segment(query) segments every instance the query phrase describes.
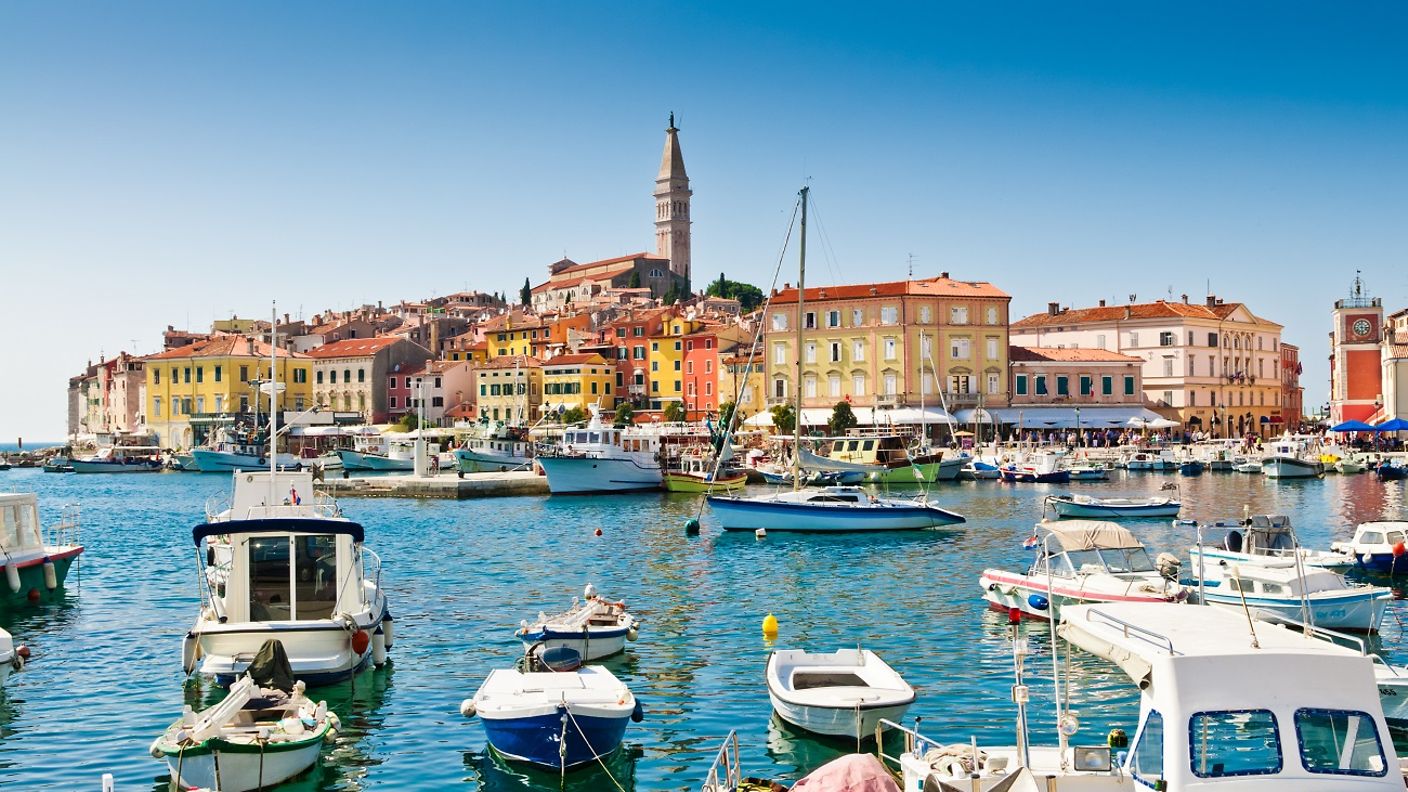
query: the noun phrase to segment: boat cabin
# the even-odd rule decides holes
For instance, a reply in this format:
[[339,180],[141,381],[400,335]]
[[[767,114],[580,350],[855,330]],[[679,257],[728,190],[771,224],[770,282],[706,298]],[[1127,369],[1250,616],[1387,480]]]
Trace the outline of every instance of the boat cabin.
[[38,513],[37,496],[31,493],[0,493],[0,550],[8,557],[31,554],[36,552],[43,553],[44,545]]
[[1408,531],[1408,522],[1394,521],[1375,521],[1361,524],[1357,529],[1353,542],[1354,549],[1359,552],[1381,547],[1391,548],[1405,541],[1405,531]]
[[1042,549],[1028,574],[1033,577],[1047,574],[1048,567],[1052,576],[1067,578],[1091,574],[1129,575],[1134,574],[1145,575],[1157,571],[1147,550],[1128,530],[1113,522],[1088,520],[1063,520],[1059,522],[1045,521],[1038,525],[1038,533],[1043,534]]
[[1255,515],[1247,522],[1226,523],[1222,522],[1204,526],[1203,540],[1207,544],[1215,544],[1230,552],[1258,556],[1294,558],[1296,543],[1289,517],[1284,515]]
[[[1271,567],[1246,565],[1238,568],[1236,576],[1224,571],[1221,586],[1231,592],[1238,592],[1250,596],[1279,597],[1295,597],[1327,591],[1343,591],[1347,587],[1339,575],[1334,572],[1309,565],[1300,573],[1292,566]],[[1211,575],[1209,583],[1213,582]]]
[[640,453],[653,455],[660,450],[660,435],[637,432],[628,432],[618,428],[601,426],[577,429],[568,429],[563,434],[561,447],[567,455],[597,455],[612,449],[627,453]]
[[892,465],[907,462],[910,456],[904,439],[897,435],[869,435],[833,439],[827,454],[828,458],[838,461],[865,464]]
[[870,494],[860,488],[851,486],[827,486],[820,489],[805,499],[806,502],[815,503],[864,503],[871,499]]

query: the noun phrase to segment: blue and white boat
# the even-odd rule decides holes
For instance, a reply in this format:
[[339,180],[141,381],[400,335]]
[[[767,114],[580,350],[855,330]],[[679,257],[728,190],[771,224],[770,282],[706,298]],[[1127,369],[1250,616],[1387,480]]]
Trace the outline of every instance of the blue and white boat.
[[[1223,567],[1230,564],[1273,566],[1292,566],[1299,560],[1302,565],[1342,571],[1354,566],[1353,560],[1346,552],[1315,550],[1298,546],[1289,517],[1282,515],[1253,515],[1239,520],[1222,520],[1210,523],[1198,523],[1194,521],[1177,521],[1177,525],[1196,525],[1198,533],[1199,544],[1189,549],[1190,563],[1196,571],[1200,562]],[[1216,570],[1210,570],[1207,575],[1217,575]]]
[[1219,564],[1204,563],[1201,568],[1206,577],[1199,581],[1198,597],[1201,602],[1251,611],[1253,615],[1268,613],[1278,617],[1302,621],[1330,630],[1354,632],[1378,632],[1393,591],[1387,587],[1349,585],[1335,572],[1320,567]]
[[1049,495],[1045,503],[1061,518],[1100,518],[1104,519],[1176,517],[1181,509],[1181,502],[1175,498],[1163,497],[1129,498],[1119,497],[1100,498],[1081,494]]
[[1401,571],[1408,572],[1408,554],[1405,550],[1405,536],[1408,532],[1408,521],[1373,521],[1359,524],[1354,537],[1350,542],[1333,542],[1330,547],[1332,551],[1346,556],[1355,567],[1367,571],[1393,575]]
[[854,486],[831,486],[818,489],[784,491],[762,496],[711,495],[706,499],[725,530],[750,530],[824,532],[928,529],[963,523],[965,517],[929,503],[926,498],[908,499],[874,496]]
[[1199,460],[1187,460],[1179,464],[1179,469],[1180,475],[1191,477],[1201,475],[1204,471],[1206,467],[1205,463]]
[[73,472],[86,474],[97,473],[130,473],[159,472],[163,470],[163,462],[160,448],[153,446],[116,446],[102,448],[94,455],[82,459],[74,458],[70,462]]
[[630,721],[642,719],[642,707],[627,686],[602,666],[587,666],[568,671],[539,670],[531,655],[527,660],[532,670],[494,669],[473,697],[462,702],[460,712],[467,717],[478,716],[483,724],[490,747],[506,758],[563,771],[602,759],[619,749]]
[[624,650],[625,642],[637,639],[640,624],[627,610],[624,601],[613,601],[599,595],[592,584],[587,584],[581,602],[574,597],[572,607],[563,613],[549,615],[542,613],[531,623],[524,621],[516,633],[528,652],[564,647],[572,649],[587,661],[608,657]]

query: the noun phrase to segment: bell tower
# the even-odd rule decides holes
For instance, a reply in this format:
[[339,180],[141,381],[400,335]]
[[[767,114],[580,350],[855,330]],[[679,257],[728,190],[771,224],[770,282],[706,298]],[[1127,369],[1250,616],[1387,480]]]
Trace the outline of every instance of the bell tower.
[[690,220],[690,206],[691,192],[672,111],[669,120],[661,163],[654,192],[656,203],[656,228],[657,256],[669,259],[671,272],[689,280],[691,267]]

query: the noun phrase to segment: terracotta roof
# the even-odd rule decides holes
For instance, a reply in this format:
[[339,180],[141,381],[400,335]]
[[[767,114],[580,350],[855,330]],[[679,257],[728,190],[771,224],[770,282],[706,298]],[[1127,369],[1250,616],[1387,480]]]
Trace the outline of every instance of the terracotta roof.
[[577,365],[587,363],[592,363],[605,364],[606,360],[601,355],[594,353],[564,354],[544,361],[543,365],[550,367],[562,365]]
[[580,265],[562,271],[551,276],[548,281],[533,288],[531,292],[536,293],[553,289],[569,288],[586,281],[603,279],[615,276],[633,269],[636,258],[633,257],[624,261],[610,262],[611,266],[603,266],[599,272],[583,272],[580,268],[607,264],[602,262]]
[[[845,300],[875,297],[894,297],[903,295],[957,297],[984,297],[1007,298],[1011,296],[989,283],[980,281],[959,281],[948,278],[937,277],[930,279],[863,284],[853,284],[836,286],[808,287],[806,291],[806,302],[818,302],[824,300]],[[788,288],[780,291],[772,300],[773,305],[797,302],[797,288]]]
[[[202,357],[236,357],[269,358],[271,348],[267,342],[240,335],[222,335],[210,339],[171,349],[149,357],[150,360]],[[305,359],[311,356],[280,349],[277,355],[282,358]]]
[[1112,362],[1143,363],[1141,358],[1101,349],[1081,348],[1060,348],[1009,346],[1009,361],[1014,362]]
[[1235,310],[1235,305],[1227,306],[1228,310],[1222,316],[1204,305],[1178,302],[1168,302],[1160,300],[1152,303],[1094,307],[1081,309],[1066,309],[1057,314],[1043,313],[1031,315],[1011,324],[1012,329],[1018,328],[1073,324],[1107,322],[1129,319],[1187,318],[1218,320]]
[[513,368],[520,367],[537,368],[543,366],[543,361],[533,357],[521,355],[509,355],[507,356],[499,356],[481,366],[480,368]]
[[455,405],[447,410],[446,409],[445,416],[451,418],[477,418],[474,402],[465,401]]
[[317,359],[324,359],[350,357],[369,357],[394,344],[403,342],[407,339],[390,336],[380,336],[371,338],[348,339],[322,345],[309,351],[308,356]]

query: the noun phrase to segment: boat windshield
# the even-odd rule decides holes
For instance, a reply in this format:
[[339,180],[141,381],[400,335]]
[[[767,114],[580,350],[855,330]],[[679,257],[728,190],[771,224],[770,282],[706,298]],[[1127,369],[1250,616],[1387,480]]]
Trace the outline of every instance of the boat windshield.
[[1153,572],[1154,568],[1145,548],[1139,547],[1130,548],[1113,548],[1070,551],[1065,554],[1073,569],[1086,572],[1089,568],[1106,571],[1113,574]]
[[336,537],[329,535],[295,535],[291,536],[262,536],[251,538],[248,543],[250,607],[250,620],[255,621],[280,621],[330,618],[335,609],[337,600],[336,563]]

